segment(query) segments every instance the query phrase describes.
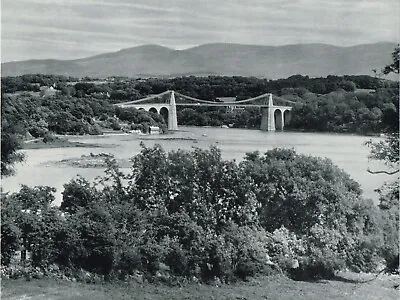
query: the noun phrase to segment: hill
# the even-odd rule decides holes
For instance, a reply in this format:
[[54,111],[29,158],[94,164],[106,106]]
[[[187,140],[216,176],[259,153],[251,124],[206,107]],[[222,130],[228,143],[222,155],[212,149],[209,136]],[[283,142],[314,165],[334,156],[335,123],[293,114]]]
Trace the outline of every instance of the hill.
[[163,76],[168,77],[186,75],[232,75],[265,77],[273,79],[288,77],[294,74],[308,75],[312,77],[317,77],[331,75],[350,75],[371,74],[373,69],[380,69],[391,61],[391,53],[396,45],[392,43],[376,43],[374,44],[366,44],[349,47],[340,47],[324,44],[302,44],[279,46],[244,45],[238,44],[207,44],[183,50],[176,50],[156,45],[145,45],[75,60],[32,60],[2,63],[2,76],[13,76],[36,73],[64,75],[78,77],[100,77],[117,76],[140,77]]

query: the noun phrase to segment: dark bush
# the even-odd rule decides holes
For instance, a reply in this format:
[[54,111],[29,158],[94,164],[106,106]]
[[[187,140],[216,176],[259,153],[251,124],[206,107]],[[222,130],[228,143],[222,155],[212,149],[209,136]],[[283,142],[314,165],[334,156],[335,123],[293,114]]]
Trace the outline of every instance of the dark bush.
[[308,280],[313,279],[311,280],[320,279],[330,279],[334,278],[336,269],[336,263],[331,264],[328,262],[326,262],[324,258],[320,258],[318,261],[314,261],[311,259],[306,259],[300,262],[298,268],[289,269],[289,274],[292,279],[297,280]]
[[11,220],[2,220],[1,225],[1,264],[7,266],[10,264],[11,260],[15,253],[20,247],[20,234],[21,236],[20,228]]
[[164,262],[165,260],[166,265],[168,265],[173,273],[173,274],[178,275],[183,275],[187,274],[188,270],[188,262],[185,251],[177,244],[172,244],[166,256]]
[[142,261],[143,260],[142,256],[136,248],[132,247],[127,247],[125,246],[121,251],[118,264],[117,263],[116,267],[121,273],[123,279],[127,275],[131,275],[137,270],[143,270]]

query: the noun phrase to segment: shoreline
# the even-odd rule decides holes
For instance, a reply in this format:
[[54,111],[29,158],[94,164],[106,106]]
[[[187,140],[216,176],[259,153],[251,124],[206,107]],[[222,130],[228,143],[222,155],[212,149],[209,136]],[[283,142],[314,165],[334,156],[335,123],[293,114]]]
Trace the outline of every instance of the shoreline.
[[[175,136],[176,133],[187,133],[191,131],[190,129],[206,129],[227,130],[260,131],[260,129],[252,128],[239,128],[231,127],[227,128],[219,126],[189,126],[181,125],[179,130],[171,131],[165,133],[155,134],[144,134],[132,133],[121,131],[106,131],[101,134],[94,135],[86,134],[82,135],[62,134],[54,134],[50,140],[44,142],[42,138],[37,138],[26,141],[24,141],[21,150],[49,149],[56,148],[111,148],[117,145],[108,145],[96,143],[90,143],[75,141],[71,141],[70,139],[90,138],[93,139],[120,136],[134,137],[138,140],[143,141],[150,141],[154,140],[165,141],[191,141],[196,143],[200,140],[196,137]],[[346,136],[352,136],[363,137],[367,139],[376,138],[382,138],[383,133],[370,135],[345,132],[325,132],[288,129],[289,130],[277,131],[265,131],[266,133],[275,134],[283,134],[287,133],[302,134],[306,134]]]
[[[69,140],[66,136],[61,138],[61,137],[54,136],[54,140],[48,142],[44,142],[43,139],[38,139],[27,141],[24,142],[21,149],[22,150],[46,149],[57,148],[69,148],[73,147],[84,148],[100,148],[104,147],[104,145],[93,143],[89,143],[73,142]],[[73,135],[70,136],[73,137]]]

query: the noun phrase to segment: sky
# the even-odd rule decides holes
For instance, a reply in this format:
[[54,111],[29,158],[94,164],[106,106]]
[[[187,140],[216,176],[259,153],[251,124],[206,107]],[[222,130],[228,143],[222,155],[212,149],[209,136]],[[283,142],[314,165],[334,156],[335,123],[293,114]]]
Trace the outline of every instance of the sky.
[[232,43],[266,45],[270,46],[303,43],[322,43],[343,46],[380,42],[400,42],[400,0],[198,0],[14,0],[1,0],[1,62],[31,59],[74,59],[146,44],[155,44],[177,49],[183,49],[207,43]]

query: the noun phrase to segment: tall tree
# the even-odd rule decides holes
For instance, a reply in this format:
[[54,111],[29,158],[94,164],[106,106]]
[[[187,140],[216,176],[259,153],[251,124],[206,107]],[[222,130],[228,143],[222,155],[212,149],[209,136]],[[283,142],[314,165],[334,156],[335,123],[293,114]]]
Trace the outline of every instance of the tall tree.
[[[386,126],[386,135],[385,140],[377,143],[370,142],[366,143],[371,147],[370,159],[371,158],[383,161],[390,170],[379,170],[375,171],[367,170],[373,174],[387,174],[395,177],[392,182],[388,182],[378,190],[380,197],[380,207],[384,216],[384,246],[381,252],[386,260],[387,267],[386,271],[399,273],[400,268],[399,263],[399,209],[400,205],[399,196],[399,145],[399,104],[400,96],[397,94],[396,112],[395,117],[386,119],[390,120]],[[383,73],[387,75],[391,73],[399,74],[399,66],[400,48],[398,45],[392,53],[393,62],[383,68]]]
[[21,147],[21,143],[20,139],[18,135],[8,123],[4,118],[1,125],[1,176],[12,176],[15,172],[14,167],[15,163],[23,161],[24,155],[18,151]]
[[[373,174],[378,174],[382,173],[392,175],[399,173],[399,127],[399,107],[400,97],[398,94],[396,97],[396,110],[395,117],[386,118],[385,126],[386,136],[385,140],[377,143],[370,141],[366,144],[371,147],[370,158],[383,161],[392,170],[381,170],[375,171],[369,170],[367,171]],[[399,74],[399,68],[400,46],[398,45],[395,49],[392,54],[393,62],[383,68],[383,74],[395,73]]]
[[400,49],[400,44],[398,44],[398,45],[392,53],[392,57],[393,61],[392,63],[384,67],[382,71],[385,75],[392,73],[398,74],[400,73],[399,68]]

